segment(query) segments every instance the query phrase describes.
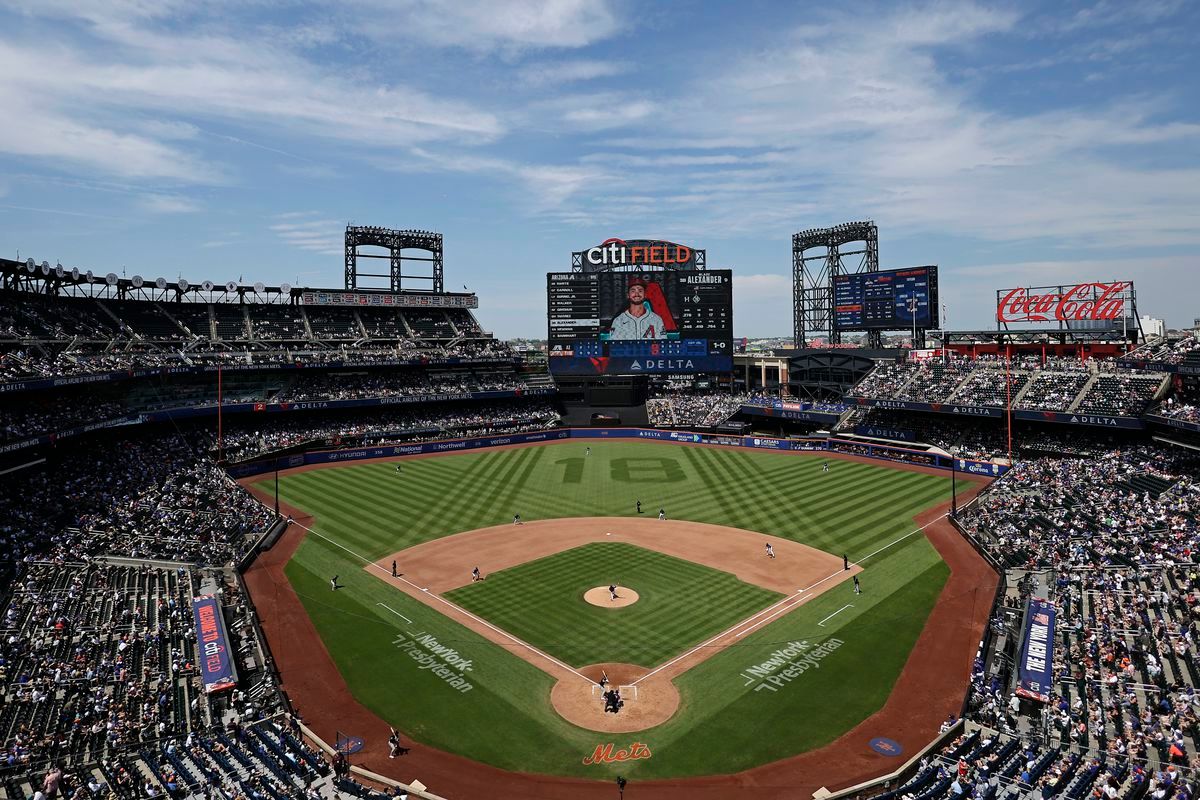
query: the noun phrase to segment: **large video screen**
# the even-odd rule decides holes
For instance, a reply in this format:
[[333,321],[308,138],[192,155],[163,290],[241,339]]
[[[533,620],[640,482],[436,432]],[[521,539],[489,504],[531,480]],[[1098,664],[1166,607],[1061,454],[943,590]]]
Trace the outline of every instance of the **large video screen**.
[[551,373],[588,375],[611,374],[731,372],[732,368],[732,275],[730,270],[699,271],[548,273],[548,325],[549,365]]
[[936,327],[938,322],[937,266],[922,266],[897,270],[841,275],[834,277],[834,326],[840,330],[902,330],[912,328],[915,313],[909,307],[910,300],[916,300],[915,315],[916,326],[920,328]]

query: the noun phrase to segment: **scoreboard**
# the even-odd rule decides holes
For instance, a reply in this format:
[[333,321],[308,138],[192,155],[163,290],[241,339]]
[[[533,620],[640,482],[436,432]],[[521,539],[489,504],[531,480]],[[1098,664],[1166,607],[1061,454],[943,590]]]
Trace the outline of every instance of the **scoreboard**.
[[918,328],[934,327],[937,323],[938,291],[936,266],[923,266],[897,270],[839,275],[835,276],[833,289],[834,327],[839,330],[902,330],[912,327],[915,313],[909,310],[909,301],[916,300],[915,323]]
[[635,272],[551,273],[547,274],[549,370],[557,374],[613,374],[727,372],[732,370],[732,275],[730,270],[679,270]]

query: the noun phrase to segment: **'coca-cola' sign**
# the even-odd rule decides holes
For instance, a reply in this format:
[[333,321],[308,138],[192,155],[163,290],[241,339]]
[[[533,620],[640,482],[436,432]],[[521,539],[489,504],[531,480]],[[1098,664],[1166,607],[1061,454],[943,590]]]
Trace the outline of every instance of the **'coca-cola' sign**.
[[1011,289],[1000,295],[997,308],[997,318],[999,322],[1032,322],[1092,320],[1113,320],[1119,318],[1124,311],[1125,291],[1132,288],[1132,282],[1117,281],[1105,283],[1083,283],[1068,287],[1061,287],[1061,291],[1057,291],[1035,294],[1028,288]]

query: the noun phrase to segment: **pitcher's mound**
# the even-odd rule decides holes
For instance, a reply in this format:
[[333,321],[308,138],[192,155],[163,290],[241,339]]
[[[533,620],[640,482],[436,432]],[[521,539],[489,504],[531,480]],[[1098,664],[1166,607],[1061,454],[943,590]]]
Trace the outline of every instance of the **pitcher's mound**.
[[638,601],[639,597],[638,592],[626,587],[617,586],[617,599],[612,599],[608,586],[599,586],[586,591],[584,595],[585,601],[595,606],[610,608],[625,607]]

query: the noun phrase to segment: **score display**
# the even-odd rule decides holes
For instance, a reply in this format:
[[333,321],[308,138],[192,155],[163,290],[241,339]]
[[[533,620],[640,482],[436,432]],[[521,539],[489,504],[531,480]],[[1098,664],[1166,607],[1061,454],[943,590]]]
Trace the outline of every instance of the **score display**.
[[548,273],[547,277],[549,366],[551,373],[588,375],[609,374],[729,372],[732,368],[732,274],[729,270],[651,272]]
[[915,313],[909,310],[909,300],[916,300],[915,321],[918,328],[926,328],[936,326],[938,301],[936,266],[924,266],[895,270],[841,275],[835,276],[833,285],[834,327],[840,330],[903,330],[912,327]]

